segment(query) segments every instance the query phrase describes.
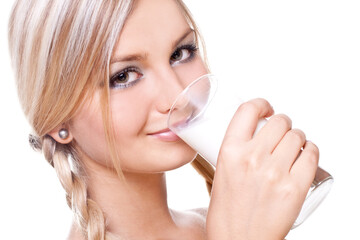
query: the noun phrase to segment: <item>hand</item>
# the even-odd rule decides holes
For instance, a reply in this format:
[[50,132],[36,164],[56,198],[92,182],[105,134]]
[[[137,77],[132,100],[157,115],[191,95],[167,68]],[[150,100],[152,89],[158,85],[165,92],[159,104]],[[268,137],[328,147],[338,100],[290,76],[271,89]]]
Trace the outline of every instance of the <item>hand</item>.
[[[273,115],[273,110],[269,103],[262,99],[256,99],[241,105],[230,123],[219,154],[207,219],[207,231],[208,239],[237,240],[283,240],[291,228],[299,213],[308,191],[314,178],[318,163],[319,155],[318,149],[313,143],[306,141],[305,134],[297,129],[292,129],[291,120],[285,115]],[[272,116],[266,125],[253,137],[259,119]]]

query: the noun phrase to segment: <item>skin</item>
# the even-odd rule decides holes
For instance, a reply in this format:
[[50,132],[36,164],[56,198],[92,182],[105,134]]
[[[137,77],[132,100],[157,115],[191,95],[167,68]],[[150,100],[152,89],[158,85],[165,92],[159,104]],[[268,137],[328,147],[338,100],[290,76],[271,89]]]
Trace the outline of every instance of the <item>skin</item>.
[[[206,72],[206,68],[200,56],[196,54],[189,60],[189,52],[184,50],[180,61],[172,61],[172,57],[178,47],[195,41],[194,35],[176,3],[168,0],[138,0],[124,27],[113,54],[110,69],[111,76],[130,66],[136,66],[136,71],[129,74],[133,79],[142,78],[135,84],[125,89],[111,88],[111,108],[115,132],[116,142],[120,152],[120,163],[126,182],[119,178],[113,169],[106,144],[100,108],[100,89],[89,103],[85,104],[71,121],[65,124],[70,133],[67,139],[60,139],[57,134],[61,127],[54,129],[50,134],[58,141],[65,144],[75,140],[77,150],[88,177],[88,190],[90,197],[98,203],[105,214],[110,231],[127,239],[248,239],[279,240],[285,237],[296,218],[314,176],[318,160],[318,150],[315,145],[307,141],[302,131],[291,128],[291,120],[284,115],[275,115],[253,139],[252,137],[259,119],[272,116],[274,112],[269,103],[262,99],[256,99],[241,105],[233,118],[220,151],[211,200],[208,213],[196,211],[176,212],[168,208],[166,189],[165,171],[177,168],[192,161],[196,153],[181,140],[176,138],[166,139],[158,133],[166,128],[167,115],[177,95],[191,82]],[[68,239],[83,239],[74,225]]]
[[[311,142],[307,141],[304,133],[298,129],[291,129],[291,121],[286,115],[276,115],[270,118],[269,122],[253,137],[257,122],[259,118],[268,117],[273,114],[273,110],[267,102],[260,99],[256,99],[240,106],[229,126],[219,155],[212,196],[207,219],[208,239],[258,239],[277,240],[284,239],[297,217],[316,172],[319,158],[318,148]],[[215,228],[221,223],[222,228]]]
[[[111,89],[111,108],[115,132],[116,142],[119,147],[120,153],[121,166],[126,182],[120,179],[112,168],[110,157],[106,143],[101,113],[100,98],[100,88],[91,101],[84,105],[70,122],[65,125],[71,134],[65,141],[58,138],[56,133],[60,129],[55,129],[52,134],[55,139],[63,143],[75,141],[77,150],[88,176],[88,188],[90,197],[98,203],[104,212],[109,224],[109,231],[129,239],[170,239],[202,239],[204,235],[204,217],[193,211],[185,213],[176,212],[168,208],[167,201],[165,171],[177,168],[192,161],[196,155],[195,151],[178,138],[173,141],[165,141],[158,137],[156,133],[167,128],[167,118],[169,110],[177,95],[191,82],[200,76],[208,72],[200,56],[196,53],[190,61],[181,62],[189,57],[189,53],[186,49],[182,51],[183,57],[178,61],[170,63],[171,57],[178,47],[185,44],[195,43],[195,35],[175,2],[162,0],[152,1],[141,0],[136,2],[134,9],[125,24],[120,36],[111,60],[110,71],[111,76],[129,66],[136,66],[138,73],[134,72],[130,74],[131,81],[142,74],[142,79],[132,86],[125,89]],[[82,239],[74,226],[70,234],[69,239]],[[135,54],[137,58],[130,59]]]

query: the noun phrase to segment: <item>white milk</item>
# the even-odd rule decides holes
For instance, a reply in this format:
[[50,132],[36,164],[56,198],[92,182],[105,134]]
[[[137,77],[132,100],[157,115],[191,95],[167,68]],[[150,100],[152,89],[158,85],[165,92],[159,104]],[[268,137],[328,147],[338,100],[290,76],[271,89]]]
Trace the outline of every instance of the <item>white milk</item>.
[[[208,105],[201,114],[185,127],[180,129],[176,129],[176,134],[214,166],[216,166],[218,156],[224,136],[225,136],[227,128],[237,109],[242,102],[240,99],[225,92],[218,91]],[[262,127],[267,120],[259,121],[258,129]]]
[[[224,109],[218,113],[212,112],[206,115],[212,115],[210,116],[205,116],[183,129],[177,129],[176,134],[189,145],[214,166],[216,166],[217,160],[218,155],[228,126],[233,116],[236,111],[237,107],[233,106]],[[267,121],[263,119],[259,121],[255,134],[256,134]]]
[[[216,93],[210,101],[198,115],[181,125],[179,124],[176,128],[172,129],[176,134],[214,166],[216,166],[218,155],[229,124],[241,102],[238,98],[228,93],[232,91],[219,91],[219,87]],[[326,178],[320,174],[319,177],[322,179],[317,179],[317,185],[309,189],[308,195],[299,215],[292,228],[294,228],[300,225],[317,207],[323,200],[329,191],[331,187],[333,180],[330,175]],[[254,134],[258,132],[267,121],[268,120],[262,119],[259,122]],[[184,117],[192,117],[191,115]],[[194,101],[195,105],[196,107],[196,101]]]
[[198,119],[193,123],[187,127],[182,129],[178,129],[177,135],[182,139],[213,165],[216,166],[217,158],[224,137],[228,126],[231,120],[235,110],[232,111],[227,109],[227,111],[222,111],[219,113],[209,113],[212,115],[207,117],[205,116],[200,119]]

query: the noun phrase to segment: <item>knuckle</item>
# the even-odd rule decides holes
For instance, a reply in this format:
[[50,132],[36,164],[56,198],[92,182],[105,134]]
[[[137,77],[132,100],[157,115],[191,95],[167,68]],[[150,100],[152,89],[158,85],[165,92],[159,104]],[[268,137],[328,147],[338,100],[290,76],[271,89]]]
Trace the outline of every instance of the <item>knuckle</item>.
[[311,161],[314,165],[318,165],[319,159],[319,149],[316,145],[312,143],[307,143],[310,144],[310,149],[308,151],[308,157],[309,161]]
[[267,100],[261,98],[257,98],[243,103],[237,108],[236,114],[241,114],[253,116],[268,116],[266,117],[273,115],[274,111],[273,108]]
[[239,165],[240,160],[244,157],[242,157],[243,154],[241,150],[239,150],[237,145],[230,141],[224,141],[220,150],[218,158],[218,162],[227,166],[230,168],[233,168]]
[[242,104],[238,107],[238,111],[237,112],[245,114],[258,114],[256,113],[260,111],[260,110],[256,103],[253,101],[250,101],[246,102]]
[[229,156],[231,156],[232,153],[234,148],[232,145],[233,145],[230,140],[229,142],[228,139],[224,139],[224,141],[220,149],[219,155],[222,155],[226,157]]
[[292,138],[298,143],[302,145],[305,143],[306,137],[303,131],[302,131],[298,129],[293,129],[291,130],[287,133],[287,134],[291,135],[291,139]]
[[255,172],[259,170],[260,166],[259,161],[264,158],[263,154],[255,149],[249,150],[252,148],[248,146],[246,147],[240,147],[236,144],[228,142],[224,142],[220,150],[219,155],[218,163],[224,166],[227,171],[246,172]]
[[292,125],[292,121],[291,120],[287,115],[283,114],[276,114],[278,115],[274,115],[270,120],[276,122],[276,124],[280,125],[282,127],[287,129],[291,129]]
[[260,166],[261,166],[260,162],[263,157],[263,155],[260,151],[256,150],[254,150],[251,154],[251,156],[246,159],[247,164],[246,162],[247,167],[253,171],[259,171]]
[[320,153],[318,146],[316,144],[312,143],[313,146],[313,150],[316,155],[319,156],[319,151]]
[[281,189],[281,193],[285,200],[286,199],[298,199],[301,195],[301,191],[300,187],[295,184],[289,183],[285,184],[284,184]]
[[266,99],[262,98],[256,98],[250,101],[255,102],[262,106],[270,108],[272,108],[271,104]]
[[265,172],[264,176],[265,174],[265,182],[266,180],[268,184],[272,185],[278,182],[281,178],[280,172],[275,169],[269,169]]
[[235,176],[242,173],[247,172],[248,172],[251,167],[249,161],[245,161],[240,157],[242,156],[236,156],[232,155],[232,156],[219,155],[218,165],[217,166],[217,170],[219,170],[219,168],[223,175],[224,174],[230,177],[231,176]]

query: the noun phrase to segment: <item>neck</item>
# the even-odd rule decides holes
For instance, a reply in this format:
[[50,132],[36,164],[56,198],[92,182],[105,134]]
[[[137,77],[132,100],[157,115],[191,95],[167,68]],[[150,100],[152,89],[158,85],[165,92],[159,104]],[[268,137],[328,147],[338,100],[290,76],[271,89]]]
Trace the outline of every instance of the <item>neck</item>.
[[87,181],[89,197],[97,203],[103,211],[105,215],[109,231],[120,236],[142,239],[147,237],[165,234],[163,229],[175,229],[176,225],[167,204],[166,179],[164,173],[150,174],[123,172],[124,178],[118,177],[117,174],[105,167],[100,171],[91,167],[87,167]]

